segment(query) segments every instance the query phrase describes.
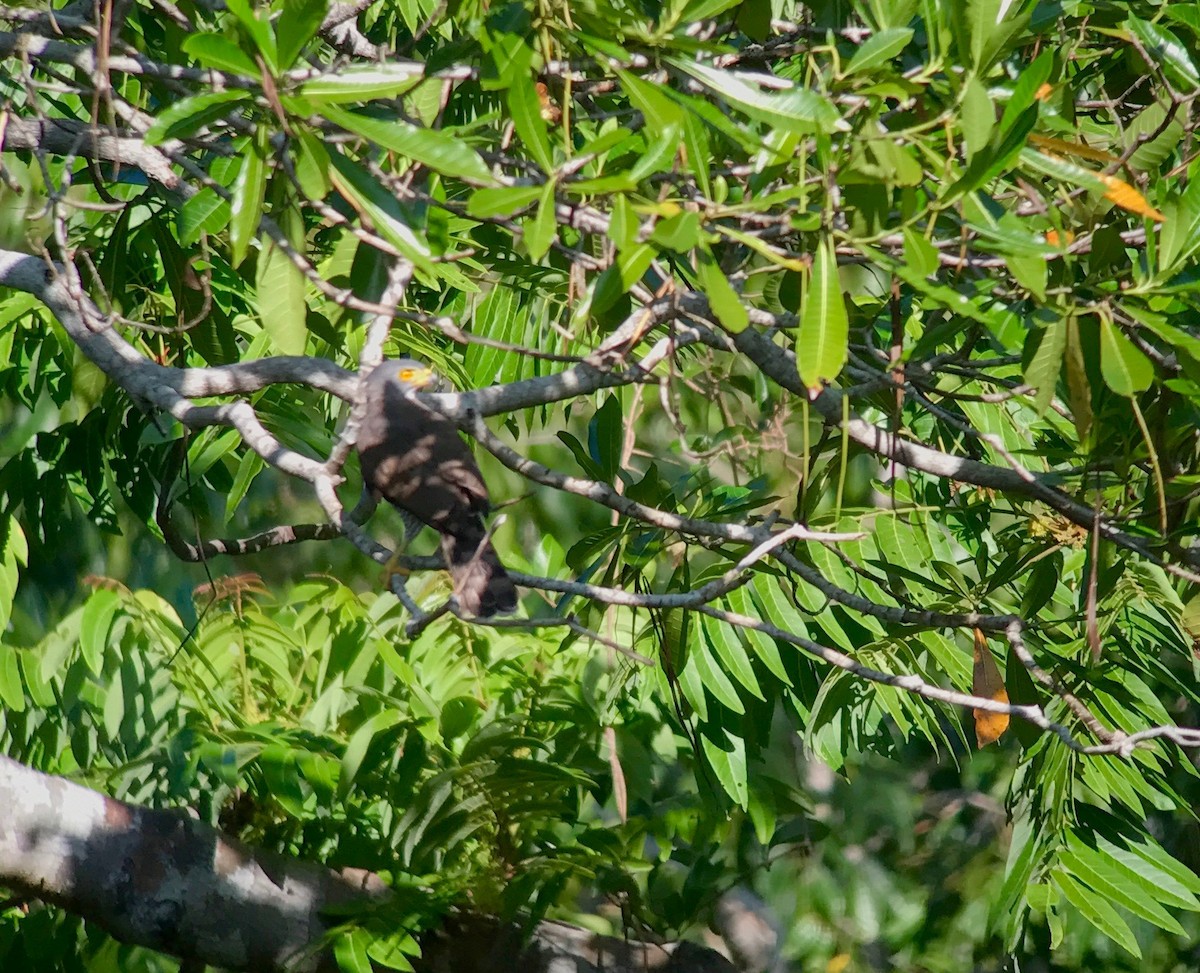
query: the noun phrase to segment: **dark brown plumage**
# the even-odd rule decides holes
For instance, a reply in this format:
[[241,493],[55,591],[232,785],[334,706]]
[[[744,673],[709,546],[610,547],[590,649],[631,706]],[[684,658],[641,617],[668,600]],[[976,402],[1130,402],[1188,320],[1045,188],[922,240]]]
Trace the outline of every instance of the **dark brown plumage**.
[[516,589],[488,538],[482,517],[489,511],[489,497],[477,465],[454,424],[421,402],[415,392],[432,382],[433,371],[412,359],[384,361],[371,372],[366,385],[366,416],[359,431],[357,445],[364,482],[371,491],[441,533],[443,553],[460,608],[467,614],[483,617],[516,609]]

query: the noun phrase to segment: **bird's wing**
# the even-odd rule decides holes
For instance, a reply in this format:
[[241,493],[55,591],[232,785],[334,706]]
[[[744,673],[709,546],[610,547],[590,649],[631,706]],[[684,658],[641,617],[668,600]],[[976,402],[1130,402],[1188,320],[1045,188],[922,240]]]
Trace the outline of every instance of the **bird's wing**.
[[439,530],[452,532],[466,527],[465,519],[470,517],[471,525],[489,508],[486,487],[469,449],[451,422],[421,403],[389,388],[380,402],[368,400],[368,414],[359,433],[359,449],[364,479],[376,493]]

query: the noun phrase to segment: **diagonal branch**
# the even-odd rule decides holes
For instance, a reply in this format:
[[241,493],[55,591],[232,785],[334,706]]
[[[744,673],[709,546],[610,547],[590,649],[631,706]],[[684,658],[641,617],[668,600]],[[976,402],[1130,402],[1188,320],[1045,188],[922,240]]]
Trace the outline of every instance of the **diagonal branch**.
[[[336,872],[321,865],[245,845],[189,815],[186,809],[158,810],[125,803],[61,778],[41,773],[0,754],[0,805],[6,809],[0,825],[0,883],[24,897],[54,903],[95,923],[121,941],[142,945],[203,965],[257,973],[303,973],[338,969],[329,946],[338,925],[362,916],[387,922],[391,891],[375,873],[351,868]],[[714,951],[680,943],[654,944],[602,936],[558,922],[541,922],[526,939],[518,928],[486,916],[458,912],[447,917],[445,927],[425,937],[420,968],[469,970],[505,968],[548,972],[556,962],[574,969],[629,973],[652,969],[682,973],[733,973],[733,967]]]

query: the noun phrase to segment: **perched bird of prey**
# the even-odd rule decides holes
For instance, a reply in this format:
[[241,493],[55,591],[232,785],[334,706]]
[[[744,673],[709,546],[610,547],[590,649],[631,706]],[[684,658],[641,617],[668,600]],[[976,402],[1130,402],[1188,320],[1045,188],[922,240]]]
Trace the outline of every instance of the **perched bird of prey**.
[[434,381],[432,369],[412,359],[385,360],[370,373],[366,384],[365,415],[356,441],[366,488],[441,533],[441,546],[459,606],[468,615],[484,617],[516,609],[516,589],[488,538],[482,517],[489,511],[488,493],[477,465],[454,424],[422,402],[416,393]]

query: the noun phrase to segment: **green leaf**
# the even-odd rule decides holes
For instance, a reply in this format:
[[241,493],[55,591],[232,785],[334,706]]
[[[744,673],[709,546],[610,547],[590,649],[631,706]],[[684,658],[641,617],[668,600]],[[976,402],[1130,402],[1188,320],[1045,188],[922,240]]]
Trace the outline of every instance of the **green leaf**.
[[1002,114],[999,126],[1000,132],[1006,135],[1018,127],[1024,128],[1023,122],[1032,108],[1034,119],[1037,115],[1037,97],[1043,85],[1048,82],[1054,61],[1054,51],[1048,48],[1019,72],[1016,84]]
[[259,16],[259,12],[250,4],[249,0],[226,0],[226,9],[234,15],[261,56],[269,72],[279,74],[279,61],[273,29],[268,19]]
[[745,712],[745,708],[732,682],[710,654],[706,640],[696,637],[690,647],[689,662],[694,662],[696,671],[705,690],[714,698],[734,713],[742,716]]
[[676,68],[693,77],[720,99],[735,105],[751,116],[796,134],[831,133],[837,131],[848,131],[849,127],[833,104],[818,92],[798,86],[784,91],[763,89],[753,73],[713,67],[671,57],[668,61]]
[[738,294],[734,289],[707,248],[700,248],[696,254],[698,278],[702,289],[718,321],[724,328],[732,333],[737,333],[745,329],[749,323],[749,315]]
[[1115,323],[1106,315],[1101,315],[1100,323],[1101,372],[1108,387],[1119,396],[1130,397],[1149,388],[1154,378],[1154,369],[1152,364],[1140,350],[1136,348]]
[[230,240],[231,262],[235,267],[245,259],[251,242],[255,237],[263,212],[266,184],[265,160],[267,148],[267,129],[259,128],[254,138],[246,144],[242,153],[241,169],[234,184],[231,203]]
[[354,779],[360,768],[370,746],[376,736],[398,725],[403,718],[397,710],[384,710],[362,723],[354,733],[347,745],[341,761],[338,788],[339,797],[345,798],[350,792]]
[[297,129],[296,136],[290,146],[295,156],[294,164],[298,186],[308,200],[321,200],[328,195],[332,186],[329,175],[329,155],[322,141],[316,133],[306,127]]
[[681,138],[681,126],[675,125],[667,128],[652,139],[647,134],[647,145],[645,151],[641,153],[635,165],[629,170],[628,177],[634,185],[648,177],[670,169],[679,149]]
[[1170,29],[1129,15],[1124,25],[1140,40],[1155,63],[1164,69],[1174,84],[1182,86],[1184,94],[1195,94],[1200,85],[1200,74],[1187,46]]
[[541,114],[541,106],[532,77],[522,73],[515,76],[507,94],[509,109],[517,134],[534,159],[545,173],[550,174],[554,171],[553,156],[547,133],[546,123]]
[[904,245],[904,257],[905,261],[912,271],[924,277],[930,277],[937,271],[940,265],[937,250],[928,239],[911,227],[905,227],[903,231]]
[[257,762],[269,793],[286,813],[299,820],[306,817],[304,791],[301,786],[297,761],[297,752],[281,745],[266,746],[259,756]]
[[485,218],[495,216],[510,216],[544,196],[546,186],[530,186],[526,187],[504,187],[477,189],[471,195],[467,203],[467,214],[477,218]]
[[966,169],[957,181],[948,188],[939,200],[940,205],[944,206],[964,195],[979,189],[1000,173],[1007,171],[1011,164],[1023,151],[1028,134],[1038,118],[1037,108],[1029,108],[1023,115],[1018,117],[1008,128],[1002,126],[992,138],[987,147],[973,155]]
[[618,395],[608,393],[588,425],[588,453],[595,464],[601,480],[610,483],[615,481],[620,468],[625,432],[625,417]]
[[619,251],[623,251],[633,247],[636,243],[639,227],[638,217],[626,195],[621,194],[613,197],[611,204],[611,210],[607,234],[609,238]]
[[525,220],[524,229],[524,240],[530,259],[536,262],[541,261],[550,248],[555,238],[557,229],[556,214],[555,181],[551,178],[543,188],[537,212],[533,218]]
[[701,721],[707,721],[709,716],[708,703],[708,698],[695,657],[695,653],[690,653],[683,667],[678,673],[679,686],[684,698],[692,707]]
[[1067,339],[1067,329],[1065,321],[1060,317],[1055,317],[1047,322],[1041,333],[1037,349],[1024,373],[1024,381],[1037,390],[1033,400],[1034,408],[1039,416],[1044,414],[1054,395],[1061,370]]
[[1086,440],[1093,424],[1092,394],[1085,363],[1078,318],[1073,315],[1067,319],[1067,339],[1064,357],[1066,372],[1068,397],[1074,423],[1080,440]]
[[[1041,302],[1045,300],[1048,274],[1047,260],[1042,255],[1026,253],[1022,254],[1011,253],[1007,256],[1006,263],[1015,280]],[[1020,241],[1022,245],[1038,245],[1038,241],[1031,237]]]
[[177,221],[178,243],[183,247],[192,247],[204,233],[212,234],[219,232],[231,221],[231,211],[229,203],[208,186],[200,188],[198,192],[182,203],[177,212]]
[[[38,655],[33,650],[14,650],[20,664],[24,687],[29,699],[36,708],[49,709],[61,703],[49,680],[44,677]],[[4,692],[0,691],[0,700],[5,697]]]
[[662,248],[685,254],[700,245],[700,214],[691,210],[684,210],[657,223],[650,237],[651,241]]
[[1026,148],[1021,150],[1020,156],[1022,164],[1045,175],[1086,189],[1102,195],[1108,192],[1108,188],[1096,175],[1093,171],[1061,157],[1046,154],[1035,149]]
[[421,271],[432,276],[437,275],[428,241],[404,219],[397,200],[375,181],[373,177],[360,166],[340,153],[331,154],[331,179],[336,189],[374,224],[375,228]]
[[1090,922],[1103,933],[1137,958],[1141,957],[1140,947],[1128,925],[1106,900],[1078,883],[1067,874],[1057,870],[1053,875],[1053,881],[1070,903]]
[[996,124],[995,111],[986,87],[976,74],[970,74],[964,86],[961,111],[959,115],[959,123],[962,129],[968,158],[972,158],[987,147],[992,132]]
[[265,468],[265,462],[260,455],[252,450],[247,450],[240,459],[233,483],[226,499],[224,518],[226,522],[230,522],[236,511],[243,501],[250,486],[259,473]]
[[1033,4],[1024,3],[1025,10],[1013,9],[1018,5],[1010,0],[967,0],[967,14],[970,34],[972,63],[977,71],[985,70],[1012,39],[1028,22]]
[[23,712],[26,704],[24,688],[21,678],[19,662],[17,656],[18,650],[8,645],[0,644],[0,700],[5,710],[15,713]]
[[709,644],[726,672],[732,675],[743,687],[760,700],[765,700],[749,657],[743,645],[729,625],[709,616],[702,616],[702,627]]
[[495,180],[489,168],[474,150],[462,140],[432,129],[424,129],[397,119],[378,119],[329,105],[322,112],[329,121],[382,147],[395,151],[428,167],[438,173],[484,184],[494,184]]
[[192,96],[170,105],[161,112],[143,137],[148,144],[157,145],[169,139],[185,138],[211,122],[228,116],[237,109],[242,102],[249,102],[249,93],[239,90],[227,90]]
[[684,112],[679,106],[656,87],[627,71],[617,69],[616,74],[634,107],[642,113],[646,129],[651,132],[661,132],[673,126],[681,126],[684,121]]
[[801,379],[809,389],[819,390],[823,383],[837,378],[847,358],[849,323],[839,276],[835,248],[831,236],[824,236],[816,249],[808,288],[804,296],[796,347]]
[[[306,281],[303,274],[293,261],[275,241],[268,239],[256,265],[256,297],[260,319],[277,353],[285,355],[303,355],[307,344],[307,308],[305,302]],[[282,229],[292,248],[303,255],[305,239],[303,217],[294,201],[282,189],[284,183],[280,181],[275,184],[281,188],[274,193],[276,204],[272,208],[277,225]]]
[[279,70],[287,70],[293,65],[308,42],[313,38],[323,22],[328,6],[328,0],[284,0],[282,14],[276,22]]
[[711,739],[707,732],[700,734],[702,747],[717,778],[728,795],[741,807],[746,807],[749,797],[745,741],[737,735],[720,730],[729,749],[724,749]]
[[98,588],[89,598],[84,607],[81,619],[80,632],[80,646],[82,655],[90,670],[98,674],[102,669],[113,619],[121,604],[120,596],[113,590],[106,588]]
[[1193,179],[1181,196],[1165,205],[1162,210],[1166,218],[1159,233],[1158,265],[1161,273],[1165,273],[1180,265],[1200,250],[1200,179]]
[[1127,150],[1133,149],[1133,153],[1128,158],[1128,166],[1138,172],[1154,171],[1179,146],[1185,131],[1184,124],[1176,113],[1169,121],[1166,108],[1157,101],[1148,105],[1122,128],[1120,147]]
[[687,169],[692,172],[702,195],[707,198],[712,198],[712,190],[710,168],[711,149],[707,129],[704,124],[695,114],[686,113],[684,118],[683,135],[686,155]]
[[295,89],[296,94],[321,106],[346,102],[363,102],[375,99],[391,99],[406,93],[418,85],[425,77],[425,66],[417,62],[396,61],[372,66],[351,66],[306,80]]
[[861,44],[843,71],[844,75],[850,75],[871,70],[884,63],[893,59],[907,46],[914,36],[914,30],[906,27],[895,27],[881,30],[871,36]]
[[373,973],[373,968],[367,952],[372,939],[365,929],[354,928],[337,935],[333,947],[334,957],[341,973]]
[[28,546],[20,525],[14,517],[0,514],[0,634],[6,630],[19,580],[19,567],[27,564],[28,556]]
[[744,2],[744,0],[690,0],[679,15],[678,24],[691,24],[700,21],[712,19],[732,8]]
[[253,59],[234,43],[222,35],[213,33],[190,34],[182,43],[183,51],[191,55],[208,67],[255,79],[261,79],[261,71]]
[[1200,895],[1200,877],[1173,857],[1151,837],[1123,848],[1100,835],[1096,835],[1097,849],[1113,861],[1130,870],[1162,892],[1173,896],[1180,901],[1180,906],[1196,912],[1200,908],[1195,899]]
[[[785,667],[777,644],[774,638],[761,631],[751,628],[739,628],[731,634],[744,637],[754,654],[773,675],[786,685],[791,686],[792,681]],[[760,614],[750,595],[749,586],[743,586],[728,593],[725,597],[726,604],[732,612],[754,618],[759,618]]]
[[1169,932],[1183,934],[1183,927],[1152,897],[1154,889],[1133,883],[1125,870],[1115,867],[1103,856],[1080,842],[1072,842],[1070,849],[1062,852],[1059,858],[1061,864],[1073,875],[1095,891],[1134,914]]

